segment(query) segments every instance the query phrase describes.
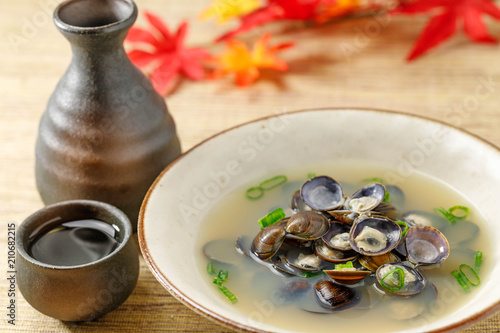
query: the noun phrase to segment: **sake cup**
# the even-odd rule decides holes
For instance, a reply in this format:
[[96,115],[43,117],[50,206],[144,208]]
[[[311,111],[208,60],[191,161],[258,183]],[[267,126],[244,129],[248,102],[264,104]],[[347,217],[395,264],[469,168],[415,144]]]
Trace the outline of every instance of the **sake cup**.
[[[124,213],[114,206],[101,202],[89,200],[70,200],[47,206],[28,217],[19,227],[16,234],[17,258],[16,263],[18,288],[29,304],[42,313],[49,316],[60,320],[73,322],[94,320],[111,311],[124,302],[132,292],[136,284],[139,273],[139,264],[137,248],[132,237],[132,227],[130,221]],[[39,261],[31,255],[30,248],[33,241],[42,234],[57,227],[66,222],[90,219],[99,220],[113,226],[117,231],[116,239],[118,243],[116,247],[112,252],[97,260],[83,264],[58,266]]]

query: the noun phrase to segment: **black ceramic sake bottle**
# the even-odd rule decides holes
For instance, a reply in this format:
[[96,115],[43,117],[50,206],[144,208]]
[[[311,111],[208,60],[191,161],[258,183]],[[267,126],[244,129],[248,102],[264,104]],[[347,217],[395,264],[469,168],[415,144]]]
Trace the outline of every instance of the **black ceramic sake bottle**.
[[169,114],[163,98],[155,92],[149,80],[129,60],[123,48],[123,42],[137,15],[137,8],[132,0],[70,0],[60,4],[55,10],[54,21],[57,28],[71,44],[73,55],[72,61],[49,100],[47,108],[41,119],[36,147],[36,175],[37,187],[44,202],[48,204],[71,199],[90,199],[107,202],[123,210],[129,216],[135,231],[141,203],[149,187],[165,166],[180,154],[180,146],[173,119]]

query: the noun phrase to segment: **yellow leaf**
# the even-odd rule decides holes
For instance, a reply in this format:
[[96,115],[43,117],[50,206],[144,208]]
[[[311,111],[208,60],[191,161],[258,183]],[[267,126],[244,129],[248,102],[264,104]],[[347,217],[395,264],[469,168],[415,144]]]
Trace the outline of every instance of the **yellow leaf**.
[[240,17],[251,12],[255,10],[261,6],[260,0],[213,0],[213,4],[203,11],[200,15],[200,19],[207,19],[212,17],[216,18],[218,23],[222,24],[234,18]]

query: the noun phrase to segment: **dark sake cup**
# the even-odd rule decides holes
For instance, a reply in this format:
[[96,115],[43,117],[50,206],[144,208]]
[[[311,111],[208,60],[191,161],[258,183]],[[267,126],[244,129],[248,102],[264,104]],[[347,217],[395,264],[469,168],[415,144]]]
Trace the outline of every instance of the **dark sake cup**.
[[[18,287],[22,294],[29,304],[42,313],[60,320],[73,322],[94,320],[111,311],[124,302],[132,292],[136,284],[139,273],[138,251],[132,236],[132,227],[130,221],[122,211],[115,207],[105,203],[89,200],[70,200],[48,206],[36,212],[23,221],[16,233],[16,240],[17,258],[16,262]],[[45,232],[54,229],[63,223],[83,219],[96,219],[115,226],[118,231],[117,236],[118,246],[109,254],[97,260],[84,264],[61,266],[44,263],[32,257],[29,251],[30,245],[36,237]]]

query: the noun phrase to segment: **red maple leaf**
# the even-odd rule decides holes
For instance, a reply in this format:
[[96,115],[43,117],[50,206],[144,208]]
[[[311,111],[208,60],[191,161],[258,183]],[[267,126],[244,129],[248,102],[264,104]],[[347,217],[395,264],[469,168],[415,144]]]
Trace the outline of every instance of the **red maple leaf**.
[[145,16],[153,29],[151,31],[136,27],[132,27],[129,32],[125,41],[144,46],[149,50],[143,48],[134,49],[127,53],[131,61],[138,67],[145,71],[151,80],[156,91],[163,95],[167,93],[175,79],[183,75],[193,80],[199,80],[203,79],[205,75],[202,61],[210,56],[209,52],[202,48],[187,48],[184,44],[188,26],[188,22],[182,22],[174,34],[169,29],[165,23],[157,16],[149,12],[145,12]]
[[491,0],[418,0],[401,6],[392,12],[394,13],[417,14],[432,11],[437,13],[430,20],[415,44],[407,59],[411,61],[450,38],[457,32],[459,26],[462,26],[467,36],[474,42],[493,43],[497,43],[497,39],[490,35],[485,24],[482,19],[482,14],[490,15],[496,19],[500,19],[500,9],[493,4]]
[[261,25],[275,21],[282,20],[311,20],[316,17],[321,6],[325,2],[329,3],[333,0],[268,0],[267,5],[241,17],[241,23],[239,27],[225,34],[217,39],[218,42],[232,38],[241,33]]

